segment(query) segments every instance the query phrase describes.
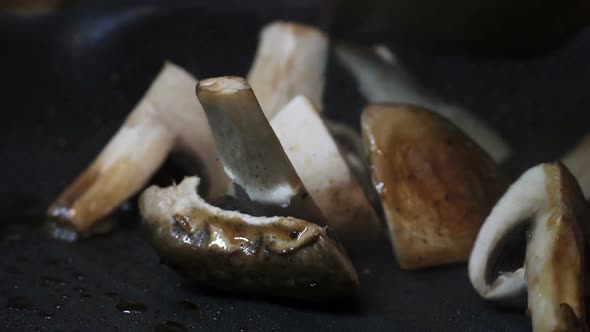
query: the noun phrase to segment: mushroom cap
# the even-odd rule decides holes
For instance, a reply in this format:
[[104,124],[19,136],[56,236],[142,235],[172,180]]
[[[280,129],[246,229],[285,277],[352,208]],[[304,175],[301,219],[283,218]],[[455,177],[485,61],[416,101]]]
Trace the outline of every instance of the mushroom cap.
[[[508,190],[495,206],[480,231],[471,255],[469,265],[469,277],[474,287],[482,297],[502,303],[514,298],[528,289],[528,304],[532,319],[534,331],[572,331],[585,329],[584,288],[584,262],[583,225],[588,223],[587,209],[581,189],[573,176],[562,163],[558,162],[550,164],[541,164],[526,171]],[[508,278],[494,274],[495,256],[502,254],[502,243],[516,227],[530,223],[524,268],[519,269]]]
[[324,228],[303,220],[289,217],[256,217],[236,211],[226,211],[206,203],[197,193],[198,177],[190,177],[183,180],[180,184],[165,188],[151,186],[140,196],[139,205],[143,221],[154,246],[164,259],[178,268],[199,284],[227,290],[316,301],[355,298],[358,291],[358,279],[355,269],[343,250]]
[[578,184],[573,176],[560,162],[552,164],[544,164],[543,168],[547,181],[547,204],[538,215],[531,228],[527,248],[525,267],[528,292],[528,300],[534,331],[583,331],[586,326],[584,300],[584,246],[582,224],[589,222],[583,195]]
[[378,235],[381,229],[379,220],[374,210],[366,197],[362,187],[357,180],[340,151],[338,146],[322,119],[310,101],[305,96],[297,96],[271,120],[271,125],[288,157],[309,193],[327,219],[327,223],[338,235],[348,248],[353,247],[360,248],[373,241]]
[[361,120],[365,145],[368,151],[373,173],[373,182],[381,196],[384,211],[390,231],[390,236],[400,266],[405,269],[415,269],[467,260],[479,228],[491,209],[506,187],[507,181],[489,155],[462,132],[442,117],[417,106],[394,104],[375,104],[364,109]]

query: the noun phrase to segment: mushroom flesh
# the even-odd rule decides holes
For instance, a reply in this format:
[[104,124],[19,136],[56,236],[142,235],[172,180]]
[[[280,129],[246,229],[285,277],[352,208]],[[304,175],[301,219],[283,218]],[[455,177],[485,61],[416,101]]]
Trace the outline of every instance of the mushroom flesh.
[[[469,278],[476,291],[486,299],[502,303],[509,304],[528,289],[528,307],[531,317],[534,331],[586,331],[584,300],[584,266],[583,223],[587,223],[586,204],[580,188],[574,177],[564,165],[559,162],[550,164],[541,164],[526,171],[508,190],[495,206],[482,227],[475,243],[469,262]],[[499,272],[494,270],[498,256],[502,254],[503,244],[508,235],[521,225],[529,225],[524,266],[515,271]]]
[[217,196],[227,192],[227,180],[222,168],[216,158],[215,144],[204,113],[201,107],[194,97],[193,87],[196,83],[196,79],[179,67],[171,63],[167,62],[145,94],[129,115],[120,129],[91,164],[55,201],[49,208],[47,213],[57,225],[52,234],[73,241],[78,235],[87,236],[91,234],[97,222],[114,210],[117,206],[143,188],[146,183],[167,157],[171,151],[176,150],[198,159],[203,166],[204,175],[210,184],[208,192],[209,196]]
[[271,125],[287,155],[308,191],[326,218],[329,226],[333,229],[348,248],[355,247],[360,249],[368,243],[372,243],[380,232],[380,222],[365,194],[362,187],[351,170],[339,148],[324,122],[310,101],[302,96],[297,96],[271,120]]
[[235,211],[223,210],[207,203],[197,193],[198,177],[185,178],[180,184],[166,188],[150,187],[140,196],[139,205],[144,225],[153,245],[165,261],[178,268],[197,284],[226,290],[278,297],[285,297],[311,301],[353,299],[357,296],[359,283],[355,269],[343,250],[326,229],[305,220],[285,216],[258,217]]
[[478,231],[485,218],[506,187],[507,181],[491,157],[465,134],[441,116],[417,106],[394,104],[377,104],[368,106],[363,112],[361,118],[364,141],[371,165],[373,182],[381,197],[383,209],[389,228],[389,234],[400,266],[405,269],[417,269],[438,265],[466,261]]

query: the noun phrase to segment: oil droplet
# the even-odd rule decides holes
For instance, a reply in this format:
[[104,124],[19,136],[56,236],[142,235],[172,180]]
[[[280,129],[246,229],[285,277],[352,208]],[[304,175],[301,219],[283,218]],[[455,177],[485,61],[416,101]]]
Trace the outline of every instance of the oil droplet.
[[379,183],[375,185],[375,187],[376,191],[380,194],[382,194],[383,188],[384,188],[384,184],[383,182],[379,182]]
[[39,316],[47,320],[52,319],[54,315],[54,313],[45,312],[41,312],[40,311]]
[[8,307],[9,309],[20,310],[29,310],[33,308],[27,299],[21,296],[15,296],[17,297],[10,298],[8,302]]
[[127,314],[134,314],[143,313],[146,309],[146,308],[145,304],[138,302],[130,300],[124,299],[120,299],[119,303],[117,304],[116,308],[120,311]]
[[168,320],[165,320],[160,322],[156,325],[155,330],[157,332],[184,332],[188,331],[183,325],[177,322]]
[[42,276],[41,279],[41,286],[45,287],[58,288],[66,286],[67,284],[65,281],[55,278],[47,276]]
[[198,305],[195,304],[185,299],[185,300],[180,301],[179,304],[180,307],[186,310],[193,311],[198,311],[199,309]]

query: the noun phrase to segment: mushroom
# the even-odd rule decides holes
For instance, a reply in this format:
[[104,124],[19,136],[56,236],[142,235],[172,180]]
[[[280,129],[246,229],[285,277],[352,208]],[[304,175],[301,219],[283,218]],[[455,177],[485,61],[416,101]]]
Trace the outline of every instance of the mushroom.
[[263,112],[250,86],[243,78],[227,76],[207,79],[198,83],[196,90],[197,96],[204,108],[217,145],[219,158],[229,179],[233,183],[236,198],[243,204],[260,205],[261,209],[268,211],[276,207],[290,216],[311,220],[320,224],[325,224],[325,219],[291,163]]
[[343,45],[338,45],[336,49],[336,54],[339,59],[356,78],[360,89],[367,100],[371,103],[393,102],[407,104],[413,104],[425,107],[434,111],[447,118],[463,131],[473,140],[487,151],[497,162],[501,162],[508,158],[510,152],[509,148],[502,138],[490,128],[467,111],[457,106],[451,105],[427,91],[395,60],[395,56],[384,46],[380,46],[375,50],[366,49]]
[[[574,177],[563,164],[558,162],[550,164],[541,164],[526,171],[508,190],[495,206],[482,227],[475,243],[469,262],[469,277],[474,288],[485,299],[507,303],[528,289],[528,304],[534,331],[586,331],[584,300],[584,250],[582,230],[583,224],[588,222],[585,202],[581,190]],[[503,244],[509,235],[521,225],[529,225],[524,266],[515,271],[499,272],[494,270],[498,256],[502,254]]]
[[87,236],[91,234],[97,222],[114,210],[119,204],[139,191],[163,162],[172,150],[176,150],[198,159],[203,166],[203,174],[208,180],[209,185],[208,195],[213,197],[224,194],[227,190],[227,180],[222,168],[216,158],[215,144],[204,113],[198,102],[194,99],[193,90],[196,80],[188,73],[174,64],[167,62],[145,94],[129,115],[123,125],[91,164],[55,201],[49,208],[47,213],[60,227],[52,228],[53,235],[68,240],[74,240],[78,235]]
[[588,134],[570,151],[562,158],[563,162],[574,175],[577,179],[585,195],[586,199],[590,199],[590,172],[588,171],[590,168],[590,134]]
[[148,231],[152,243],[162,257],[172,265],[176,266],[198,284],[227,290],[271,296],[286,297],[312,301],[351,299],[357,297],[359,282],[355,269],[343,250],[326,229],[311,222],[287,216],[259,217],[236,211],[224,210],[207,203],[197,193],[198,177],[185,178],[180,184],[166,188],[150,187],[140,196],[139,205],[144,225]]
[[466,261],[480,226],[491,209],[506,187],[506,180],[490,156],[466,135],[442,117],[418,106],[394,104],[375,104],[364,108],[361,118],[363,136],[371,165],[373,182],[381,197],[383,209],[389,228],[389,233],[399,263],[402,268],[411,270],[445,264]]
[[287,155],[311,196],[327,219],[328,225],[333,228],[343,242],[350,248],[355,247],[359,249],[375,240],[380,230],[380,222],[358,181],[348,165],[336,142],[328,130],[327,126],[309,100],[302,96],[297,96],[271,120],[271,125]]
[[306,25],[288,22],[277,21],[265,26],[261,32],[258,48],[250,71],[247,78],[254,91],[265,114],[270,119],[293,98],[298,95],[303,95],[310,99],[313,105],[321,108],[322,102],[328,46],[328,40],[324,33],[313,27]]
[[[196,81],[191,75],[173,64],[167,63],[141,100],[128,117],[125,123],[92,163],[56,200],[48,209],[50,232],[56,237],[72,241],[79,236],[89,236],[106,223],[98,223],[124,201],[139,191],[172,151],[180,151],[203,167],[202,174],[207,190],[207,197],[218,197],[228,193],[228,181],[216,157],[214,141],[201,106],[194,98],[193,91]],[[307,95],[317,106],[321,106],[327,50],[327,39],[322,32],[310,26],[285,22],[274,22],[263,29],[259,46],[249,76],[268,111],[266,116],[271,117],[293,97],[301,93]]]

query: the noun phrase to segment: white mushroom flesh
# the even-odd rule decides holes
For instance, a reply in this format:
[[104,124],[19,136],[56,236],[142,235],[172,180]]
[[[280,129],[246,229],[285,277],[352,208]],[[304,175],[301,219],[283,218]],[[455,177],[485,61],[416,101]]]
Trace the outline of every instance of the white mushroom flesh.
[[310,101],[302,96],[297,96],[272,119],[271,124],[288,157],[311,196],[327,219],[328,225],[333,228],[346,245],[359,247],[374,240],[379,233],[380,227],[379,221],[374,211],[366,197],[361,186],[350,169],[325,124]]
[[261,33],[256,55],[247,79],[255,93],[266,116],[270,119],[293,98],[298,95],[303,95],[310,99],[314,106],[321,109],[322,103],[328,47],[328,40],[324,33],[313,27],[301,24],[278,21],[265,26]]
[[48,214],[67,224],[81,235],[88,235],[96,223],[111,212],[121,203],[139,191],[163,162],[172,150],[177,149],[199,159],[204,166],[205,175],[212,185],[210,189],[211,195],[218,195],[227,191],[227,181],[220,164],[215,158],[215,145],[203,111],[198,102],[194,100],[193,88],[197,80],[182,69],[167,62],[144,96],[129,115],[123,125],[88,168],[60,195],[48,210]]

